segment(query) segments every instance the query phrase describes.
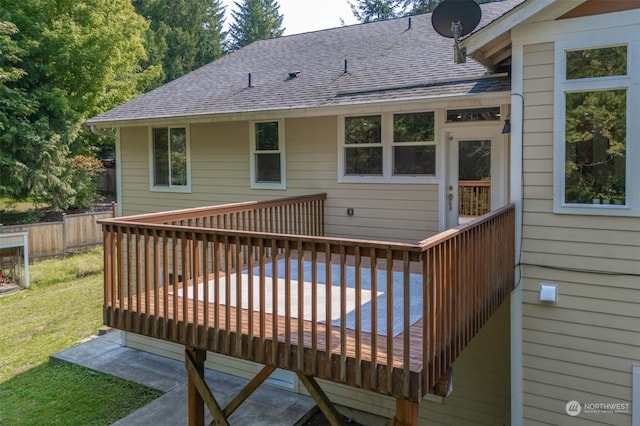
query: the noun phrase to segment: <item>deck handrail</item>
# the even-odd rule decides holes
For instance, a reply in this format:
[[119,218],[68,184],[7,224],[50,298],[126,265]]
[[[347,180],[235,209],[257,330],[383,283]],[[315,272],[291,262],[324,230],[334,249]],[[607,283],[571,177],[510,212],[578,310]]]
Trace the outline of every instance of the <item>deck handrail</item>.
[[[181,222],[204,217],[265,209],[315,202],[324,202],[327,196],[326,192],[317,194],[296,196],[268,200],[231,203],[219,205],[180,209],[153,213],[147,213],[127,216],[126,219],[129,222],[155,223],[171,223],[179,221]],[[109,221],[117,221],[121,218],[115,218]]]
[[[455,262],[470,270],[467,259],[477,258],[473,249],[482,247],[482,239],[505,243],[512,235],[513,206],[507,206],[455,229],[414,244],[327,237],[323,226],[281,228],[291,232],[266,232],[268,220],[262,220],[259,226],[248,226],[250,216],[225,223],[203,219],[247,211],[275,208],[273,218],[300,223],[324,219],[324,195],[247,203],[102,220],[105,242],[105,290],[104,321],[110,326],[187,345],[279,367],[416,401],[431,390],[462,349],[512,287],[513,254],[497,262],[486,255],[486,280],[473,277],[468,287],[474,296],[464,296],[463,273],[453,276],[450,268]],[[312,208],[299,207],[309,202],[321,204]],[[279,209],[288,209],[281,217]]]

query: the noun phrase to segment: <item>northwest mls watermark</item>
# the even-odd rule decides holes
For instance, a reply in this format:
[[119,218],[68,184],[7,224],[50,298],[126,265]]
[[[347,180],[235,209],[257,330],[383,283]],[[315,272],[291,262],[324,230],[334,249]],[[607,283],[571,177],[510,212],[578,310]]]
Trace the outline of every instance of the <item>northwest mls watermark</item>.
[[580,414],[630,414],[630,403],[614,402],[593,402],[583,403],[573,400],[566,403],[565,410],[568,415],[574,417]]

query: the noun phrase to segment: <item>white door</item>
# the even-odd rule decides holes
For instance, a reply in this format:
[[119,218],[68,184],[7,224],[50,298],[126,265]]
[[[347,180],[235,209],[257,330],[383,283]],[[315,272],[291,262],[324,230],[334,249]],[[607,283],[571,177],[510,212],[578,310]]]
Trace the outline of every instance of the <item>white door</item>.
[[456,226],[504,205],[507,199],[507,176],[506,169],[507,149],[506,138],[501,132],[501,128],[488,128],[451,129],[447,134],[447,149],[448,153],[444,207],[445,211],[446,224],[445,229]]

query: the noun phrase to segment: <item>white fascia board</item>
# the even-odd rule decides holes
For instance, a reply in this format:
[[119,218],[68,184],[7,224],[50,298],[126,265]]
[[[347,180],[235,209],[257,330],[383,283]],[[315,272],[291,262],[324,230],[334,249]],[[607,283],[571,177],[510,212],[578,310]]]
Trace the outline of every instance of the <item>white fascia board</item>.
[[397,99],[385,101],[354,103],[347,105],[320,107],[293,108],[285,109],[252,111],[232,113],[194,115],[186,116],[168,116],[135,120],[120,120],[89,123],[100,128],[117,128],[162,125],[179,125],[201,123],[240,121],[256,121],[292,118],[317,117],[332,115],[343,115],[371,111],[377,112],[387,110],[401,112],[405,110],[412,110],[428,108],[432,109],[450,107],[454,105],[464,106],[468,104],[487,105],[499,104],[509,99],[509,92],[489,92],[491,93],[448,95],[428,97],[417,99]]
[[524,3],[516,7],[485,27],[460,42],[460,47],[466,47],[469,55],[486,45],[499,36],[509,31],[514,27],[522,23],[534,21],[551,20],[563,15],[586,1],[586,0],[559,1],[557,0],[529,0]]

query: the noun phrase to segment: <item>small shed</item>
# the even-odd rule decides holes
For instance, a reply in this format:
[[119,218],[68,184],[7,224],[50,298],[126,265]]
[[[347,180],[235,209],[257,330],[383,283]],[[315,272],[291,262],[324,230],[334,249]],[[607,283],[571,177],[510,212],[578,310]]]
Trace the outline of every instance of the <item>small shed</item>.
[[11,287],[28,288],[30,283],[29,278],[28,238],[27,232],[17,232],[15,233],[0,233],[0,290],[4,287],[6,288]]

